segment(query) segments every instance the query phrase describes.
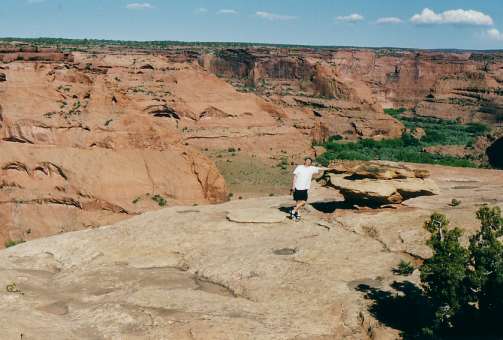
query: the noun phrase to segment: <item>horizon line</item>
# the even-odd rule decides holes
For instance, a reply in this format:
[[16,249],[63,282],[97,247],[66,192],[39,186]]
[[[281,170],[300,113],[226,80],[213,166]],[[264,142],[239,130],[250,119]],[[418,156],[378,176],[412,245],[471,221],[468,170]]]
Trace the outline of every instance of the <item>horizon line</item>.
[[60,40],[64,42],[68,42],[75,41],[74,45],[79,45],[79,43],[84,42],[106,43],[112,45],[119,45],[119,43],[146,44],[191,45],[201,44],[202,45],[218,44],[225,45],[252,45],[267,47],[299,48],[320,49],[377,49],[406,50],[411,51],[415,50],[428,51],[448,51],[471,52],[503,52],[503,49],[477,49],[455,48],[431,48],[409,47],[385,46],[338,45],[316,45],[293,43],[252,42],[232,41],[224,41],[172,40],[133,40],[113,39],[91,38],[74,38],[52,37],[42,37],[0,37],[0,42],[27,41],[34,42],[42,40]]

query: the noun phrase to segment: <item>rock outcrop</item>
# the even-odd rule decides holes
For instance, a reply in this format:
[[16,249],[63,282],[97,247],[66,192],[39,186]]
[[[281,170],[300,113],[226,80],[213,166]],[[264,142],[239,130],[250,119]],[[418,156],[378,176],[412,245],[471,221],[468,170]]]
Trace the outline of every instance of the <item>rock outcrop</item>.
[[[394,282],[408,286],[419,285],[418,272],[406,277],[392,273],[401,260],[416,264],[431,256],[431,250],[424,242],[430,237],[423,224],[434,210],[445,213],[453,225],[462,228],[466,238],[480,226],[474,215],[481,202],[502,206],[501,188],[503,179],[499,171],[425,166],[442,189],[439,196],[421,196],[396,209],[356,210],[343,208],[333,190],[313,186],[310,202],[301,222],[297,223],[286,218],[285,208],[294,203],[287,196],[237,200],[217,205],[179,206],[151,212],[102,228],[72,232],[32,241],[0,251],[0,290],[2,339],[25,339],[178,339],[182,340],[285,339],[398,339],[403,323],[402,308],[389,309],[403,293],[393,290]],[[376,177],[395,179],[410,170],[391,168]],[[461,205],[454,207],[448,205],[453,196],[461,200]],[[335,206],[331,213],[323,213],[320,206]],[[386,315],[370,312],[385,307]],[[357,172],[376,173],[368,167]],[[365,289],[374,291],[374,297],[365,294]]]
[[369,162],[359,164],[354,166],[338,165],[334,166],[333,170],[326,171],[322,180],[325,185],[333,188],[339,190],[344,197],[347,203],[357,205],[375,207],[392,204],[399,204],[408,199],[423,196],[438,195],[439,189],[435,182],[427,178],[429,174],[426,170],[413,169],[390,162]]
[[[384,251],[380,242],[332,223],[321,223],[315,215],[305,216],[302,225],[290,221],[278,209],[285,198],[261,198],[233,202],[214,206],[176,207],[148,213],[109,227],[64,234],[19,245],[0,253],[0,287],[11,287],[0,291],[0,299],[3,303],[0,318],[5,324],[2,336],[7,339],[18,338],[69,339],[197,339],[201,340],[322,338],[368,339],[368,330],[394,332],[381,326],[366,310],[368,303],[357,289],[359,285],[368,284],[378,288],[394,279],[391,270],[406,255]],[[282,215],[282,220],[260,220],[262,216],[249,216],[248,210],[268,216]],[[234,217],[226,218],[231,211]]]
[[[76,55],[75,63],[63,60],[25,61],[17,60],[2,68],[7,80],[0,83],[0,218],[2,222],[0,229],[0,247],[8,240],[27,240],[67,231],[108,224],[165,205],[214,203],[226,201],[228,197],[225,181],[211,160],[183,141],[183,137],[177,126],[182,119],[191,119],[177,115],[166,88],[159,81],[171,77],[168,71],[162,72],[140,67],[144,75],[137,75],[132,55],[101,62],[87,62],[89,56]],[[159,66],[160,58],[145,58]],[[147,89],[152,84],[158,85],[155,93]]]
[[503,136],[495,141],[488,147],[486,151],[490,165],[494,167],[499,169],[503,169]]

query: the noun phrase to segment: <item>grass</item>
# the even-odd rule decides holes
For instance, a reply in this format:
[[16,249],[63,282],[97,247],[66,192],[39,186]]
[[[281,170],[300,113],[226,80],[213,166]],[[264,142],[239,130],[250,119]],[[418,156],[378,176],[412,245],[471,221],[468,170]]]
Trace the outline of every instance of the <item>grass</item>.
[[[214,160],[216,165],[226,182],[233,198],[238,198],[240,195],[246,198],[251,197],[258,197],[262,196],[266,193],[277,195],[284,195],[288,193],[288,188],[290,188],[292,179],[291,175],[292,167],[288,164],[287,160],[282,161],[281,155],[278,160],[271,160],[269,162],[241,152],[232,157],[226,150],[207,152],[207,155]],[[232,159],[232,163],[227,161]]]
[[339,141],[340,138],[331,138],[323,145],[328,151],[319,157],[318,161],[325,165],[336,159],[349,160],[385,160],[415,163],[422,163],[461,167],[479,167],[471,159],[442,154],[424,152],[424,147],[443,145],[449,145],[467,147],[473,144],[478,137],[487,133],[489,129],[485,124],[477,123],[461,124],[455,121],[423,117],[408,117],[403,115],[406,109],[388,109],[384,111],[399,120],[410,130],[421,128],[425,130],[425,136],[418,140],[408,133],[404,133],[401,138],[389,139],[378,141],[367,139],[360,140],[356,142],[346,143]]

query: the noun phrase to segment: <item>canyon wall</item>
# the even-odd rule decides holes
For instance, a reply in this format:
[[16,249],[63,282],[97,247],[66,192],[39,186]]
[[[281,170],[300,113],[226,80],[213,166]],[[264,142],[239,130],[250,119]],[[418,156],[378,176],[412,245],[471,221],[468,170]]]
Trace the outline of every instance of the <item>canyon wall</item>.
[[383,108],[406,107],[422,115],[467,121],[482,121],[495,128],[502,123],[503,53],[437,52],[397,50],[260,48],[235,49],[194,47],[176,47],[155,51],[120,48],[82,48],[80,52],[64,49],[11,44],[0,46],[0,241],[34,238],[71,230],[104,225],[165,205],[215,203],[227,200],[228,194],[225,181],[210,158],[212,151],[236,150],[274,166],[282,156],[295,163],[306,155],[314,155],[312,144],[336,135],[346,139],[399,137],[405,131],[402,124],[383,112]]
[[396,50],[378,49],[374,50],[358,49],[324,49],[320,50],[306,49],[263,49],[226,50],[204,55],[200,59],[200,63],[208,70],[222,77],[239,80],[248,86],[252,86],[260,93],[266,96],[278,95],[282,97],[307,95],[327,99],[337,99],[339,106],[335,109],[343,109],[341,102],[351,102],[356,110],[379,111],[383,108],[396,108],[403,107],[415,110],[417,114],[449,119],[460,118],[464,121],[483,121],[493,124],[503,121],[503,52],[447,52]]

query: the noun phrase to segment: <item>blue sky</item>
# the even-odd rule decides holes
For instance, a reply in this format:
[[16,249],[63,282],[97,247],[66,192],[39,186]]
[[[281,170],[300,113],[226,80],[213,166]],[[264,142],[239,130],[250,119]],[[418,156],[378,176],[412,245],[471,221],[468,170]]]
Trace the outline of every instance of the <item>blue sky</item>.
[[401,47],[430,48],[503,49],[503,0],[295,0],[101,0],[1,0],[0,11],[0,37],[54,37],[141,40],[228,41],[305,44],[319,45],[386,46]]

